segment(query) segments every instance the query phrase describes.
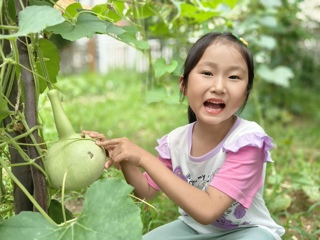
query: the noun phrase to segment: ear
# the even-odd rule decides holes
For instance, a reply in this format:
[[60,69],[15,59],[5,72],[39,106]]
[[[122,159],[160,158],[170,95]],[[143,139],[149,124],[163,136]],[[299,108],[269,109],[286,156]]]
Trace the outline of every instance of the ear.
[[184,78],[184,77],[182,74],[180,77],[180,91],[184,96],[185,94],[185,87],[183,82]]

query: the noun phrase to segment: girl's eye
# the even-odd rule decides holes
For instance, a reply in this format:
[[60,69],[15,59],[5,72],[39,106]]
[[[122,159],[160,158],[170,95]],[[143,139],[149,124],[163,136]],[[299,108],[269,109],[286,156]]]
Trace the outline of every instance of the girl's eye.
[[228,77],[231,79],[241,79],[237,76],[233,75],[233,76]]
[[212,73],[208,71],[204,71],[203,74],[207,76],[212,76]]

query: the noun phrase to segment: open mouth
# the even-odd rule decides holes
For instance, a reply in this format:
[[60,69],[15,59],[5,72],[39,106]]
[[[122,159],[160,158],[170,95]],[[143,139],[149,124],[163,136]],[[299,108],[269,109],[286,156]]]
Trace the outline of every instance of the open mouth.
[[224,104],[226,103],[221,102],[209,101],[205,101],[204,104],[205,108],[212,111],[215,111],[224,109],[226,105]]

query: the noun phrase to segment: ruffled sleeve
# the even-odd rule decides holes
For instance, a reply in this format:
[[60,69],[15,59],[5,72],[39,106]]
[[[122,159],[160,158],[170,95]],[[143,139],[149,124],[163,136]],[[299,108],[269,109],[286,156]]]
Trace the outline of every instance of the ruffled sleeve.
[[161,138],[157,140],[158,144],[158,146],[154,149],[156,149],[160,157],[164,159],[169,159],[171,158],[170,149],[169,149],[167,141],[168,135],[166,135]]
[[[172,165],[170,151],[167,141],[167,139],[168,135],[165,135],[165,136],[157,140],[158,144],[158,145],[155,149],[157,150],[158,154],[158,158],[166,167],[172,171]],[[150,186],[157,190],[161,190],[160,189],[158,186],[149,175],[145,172],[143,174],[146,178]]]
[[263,132],[258,131],[245,134],[237,138],[232,139],[228,142],[225,142],[222,148],[226,153],[226,158],[224,163],[213,178],[210,184],[212,186],[223,192],[240,203],[246,208],[250,208],[251,203],[259,190],[263,186],[264,180],[263,178],[265,162],[273,162],[270,156],[270,151],[274,146],[270,137]]
[[264,150],[265,154],[264,162],[273,162],[273,160],[272,160],[269,152],[274,146],[272,142],[273,140],[268,135],[263,132],[255,132],[253,133],[249,133],[240,137],[235,141],[230,143],[231,144],[225,144],[223,145],[223,149],[226,153],[231,152],[235,153],[236,152],[237,152],[242,148],[247,146],[256,147]]

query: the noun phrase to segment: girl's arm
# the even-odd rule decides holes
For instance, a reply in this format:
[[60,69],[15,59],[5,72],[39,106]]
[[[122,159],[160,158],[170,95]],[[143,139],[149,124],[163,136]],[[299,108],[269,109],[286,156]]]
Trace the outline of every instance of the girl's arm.
[[213,187],[209,186],[205,192],[189,184],[177,176],[154,157],[145,155],[141,157],[141,166],[149,175],[153,180],[165,194],[194,219],[198,222],[205,225],[210,224],[220,217],[230,206],[235,201],[231,197]]
[[[134,188],[134,194],[139,198],[147,201],[151,199],[157,194],[158,190],[155,189],[151,187],[148,183],[146,178],[142,173],[138,167],[124,161],[120,163],[114,163],[111,158],[110,158],[105,165],[105,168],[108,169],[113,163],[118,170],[120,167],[128,184],[132,185]],[[97,132],[84,130],[83,129],[82,134],[86,134],[93,138],[94,138],[98,139],[97,144],[103,147],[107,150],[108,155],[109,155],[109,151],[115,146],[109,145],[108,144],[108,149],[103,143],[108,140],[107,139],[103,134]]]
[[[128,179],[132,179],[137,178],[133,182],[138,181],[134,184],[140,185],[140,176],[144,177],[138,168],[137,169],[140,173],[132,171],[132,165],[138,167],[142,167],[166,195],[198,222],[205,225],[210,224],[221,216],[230,206],[235,201],[231,197],[213,187],[209,186],[205,192],[189,184],[178,177],[153,155],[131,142],[125,138],[115,139],[102,141],[97,144],[105,147],[110,153],[110,159],[116,164],[120,164],[125,167],[124,173]],[[144,188],[140,186],[144,192],[147,188],[143,184]]]
[[127,162],[121,162],[120,165],[121,165],[121,169],[128,184],[132,185],[134,188],[134,192],[135,196],[146,201],[147,201],[151,199],[157,194],[158,190],[155,189],[149,185],[146,178],[142,173],[139,168]]

